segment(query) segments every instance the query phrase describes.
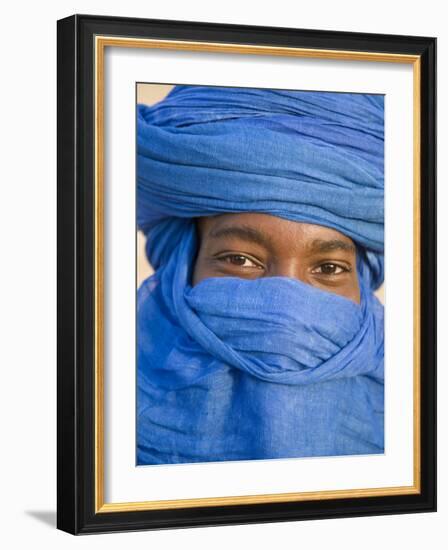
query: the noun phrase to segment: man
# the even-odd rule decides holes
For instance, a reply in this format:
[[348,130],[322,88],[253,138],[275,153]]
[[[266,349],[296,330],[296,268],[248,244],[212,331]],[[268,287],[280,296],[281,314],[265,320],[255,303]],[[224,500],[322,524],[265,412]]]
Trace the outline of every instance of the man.
[[142,284],[138,292],[137,464],[152,464],[383,453],[384,445],[383,308],[372,293],[383,281],[383,97],[371,95],[186,86],[177,86],[163,101],[151,108],[138,107],[138,225],[147,234],[147,255],[156,273]]
[[199,252],[195,262],[192,284],[195,285],[205,278],[226,276],[253,279],[269,276],[278,276],[291,277],[314,286],[346,297],[358,303],[360,299],[359,283],[356,268],[356,249],[352,240],[335,230],[317,225],[295,222],[260,213],[243,213],[212,216],[198,219]]

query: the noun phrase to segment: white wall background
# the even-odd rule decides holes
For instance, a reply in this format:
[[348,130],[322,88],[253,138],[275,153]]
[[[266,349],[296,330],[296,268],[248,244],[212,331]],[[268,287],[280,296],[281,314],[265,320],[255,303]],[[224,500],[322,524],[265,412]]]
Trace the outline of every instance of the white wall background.
[[1,441],[0,464],[0,538],[3,548],[106,548],[111,549],[134,545],[168,549],[243,548],[249,545],[260,549],[276,547],[300,547],[374,550],[398,547],[413,550],[427,546],[433,549],[446,548],[448,512],[448,440],[447,436],[448,402],[446,398],[448,353],[443,347],[448,326],[444,313],[448,305],[447,287],[443,276],[448,265],[441,236],[448,234],[447,156],[441,153],[439,161],[439,441],[439,513],[228,527],[74,537],[55,530],[56,418],[56,95],[56,20],[74,13],[109,15],[383,33],[438,36],[439,126],[439,152],[448,149],[447,127],[448,65],[448,35],[442,2],[436,0],[397,2],[390,1],[328,0],[307,3],[282,0],[267,3],[232,0],[222,2],[169,0],[162,2],[75,0],[71,2],[8,2],[2,10],[0,112],[1,149],[0,178],[1,268],[0,273],[1,371],[0,394]]

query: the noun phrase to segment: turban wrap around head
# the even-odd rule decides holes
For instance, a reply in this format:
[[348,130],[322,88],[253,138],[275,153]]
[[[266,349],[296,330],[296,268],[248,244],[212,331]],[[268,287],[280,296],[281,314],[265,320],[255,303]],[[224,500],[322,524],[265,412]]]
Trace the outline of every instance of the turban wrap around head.
[[[384,451],[383,307],[372,293],[383,281],[384,223],[384,98],[378,95],[191,86],[176,86],[163,101],[151,107],[137,106],[137,226],[147,235],[146,252],[155,272],[138,290],[137,339],[137,464],[145,464],[380,453]],[[233,277],[208,278],[193,287],[191,279],[197,248],[194,218],[234,212],[262,212],[286,219],[331,227],[350,237],[357,245],[357,268],[361,298],[359,303],[287,277],[263,277],[252,281]]]

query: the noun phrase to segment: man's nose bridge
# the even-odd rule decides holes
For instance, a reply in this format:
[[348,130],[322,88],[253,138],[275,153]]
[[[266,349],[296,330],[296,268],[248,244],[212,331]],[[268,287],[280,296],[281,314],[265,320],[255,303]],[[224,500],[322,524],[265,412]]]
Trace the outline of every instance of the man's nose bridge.
[[275,276],[280,276],[298,279],[304,281],[304,268],[303,263],[297,258],[289,258],[281,261],[277,262],[274,268],[275,273],[272,274]]

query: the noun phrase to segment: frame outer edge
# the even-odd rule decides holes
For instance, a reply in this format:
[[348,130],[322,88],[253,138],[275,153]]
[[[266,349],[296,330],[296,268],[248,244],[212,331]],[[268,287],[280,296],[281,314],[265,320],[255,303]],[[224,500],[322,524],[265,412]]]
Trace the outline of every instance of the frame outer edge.
[[[422,240],[426,245],[421,251],[422,265],[422,285],[421,289],[422,303],[422,364],[425,357],[426,362],[422,369],[422,398],[424,402],[422,409],[422,424],[426,428],[421,432],[424,437],[422,444],[422,452],[425,463],[425,478],[426,498],[431,511],[437,511],[437,354],[437,193],[437,68],[437,38],[428,40],[427,48],[422,58],[422,111],[424,115],[421,128],[422,144],[421,188],[422,192],[421,208],[422,212]],[[423,377],[423,368],[427,369],[427,374]]]
[[438,495],[437,486],[437,428],[438,424],[437,411],[437,313],[437,224],[437,38],[433,38],[433,44],[432,67],[429,74],[434,76],[432,100],[433,104],[432,108],[433,124],[432,132],[433,134],[433,154],[432,158],[433,164],[433,174],[434,190],[433,194],[434,206],[434,226],[433,230],[434,262],[434,272],[433,276],[434,292],[433,312],[435,325],[434,330],[434,376],[433,381],[434,385],[433,392],[433,412],[434,416],[433,420],[434,428],[434,455],[433,460],[434,484],[433,493],[434,491],[433,510],[437,512]]
[[79,532],[78,496],[77,407],[77,340],[76,321],[77,317],[76,266],[77,241],[76,236],[77,226],[76,196],[77,162],[77,101],[78,71],[77,38],[78,16],[72,16],[57,22],[57,70],[58,74],[57,93],[57,210],[57,395],[57,528],[72,534]]

